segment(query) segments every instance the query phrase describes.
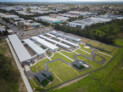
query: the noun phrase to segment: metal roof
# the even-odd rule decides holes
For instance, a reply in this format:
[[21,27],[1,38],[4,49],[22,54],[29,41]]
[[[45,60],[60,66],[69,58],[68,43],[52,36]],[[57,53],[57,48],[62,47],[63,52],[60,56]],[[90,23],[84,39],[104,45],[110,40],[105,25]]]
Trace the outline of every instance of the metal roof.
[[69,41],[59,37],[57,39],[62,41],[66,43],[75,47],[78,47],[79,45]]
[[58,48],[58,47],[46,41],[45,40],[38,37],[33,37],[31,38],[40,44],[52,50],[57,50]]
[[20,62],[22,62],[30,60],[32,58],[30,54],[29,53],[20,40],[17,35],[13,34],[15,35],[9,35],[8,37],[15,51]]
[[56,36],[49,33],[45,33],[49,36],[55,38],[66,43],[75,47],[78,47],[79,45],[69,41],[59,37],[57,38]]
[[36,54],[41,55],[45,53],[45,50],[44,50],[40,47],[34,43],[34,42],[29,39],[25,39],[24,41]]
[[37,73],[35,76],[39,81],[40,83],[44,80],[46,79],[41,73]]
[[66,49],[69,49],[71,47],[67,45],[59,42],[55,40],[54,40],[42,35],[40,35],[38,36],[44,39],[54,43]]

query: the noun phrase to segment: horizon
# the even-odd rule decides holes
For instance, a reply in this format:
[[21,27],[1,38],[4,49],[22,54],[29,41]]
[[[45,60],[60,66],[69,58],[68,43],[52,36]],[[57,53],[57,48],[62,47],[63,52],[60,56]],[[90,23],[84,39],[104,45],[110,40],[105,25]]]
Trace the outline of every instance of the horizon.
[[9,3],[13,2],[12,3],[16,2],[14,3],[18,2],[16,3],[23,2],[35,2],[33,3],[40,2],[44,2],[53,3],[57,2],[55,3],[62,2],[84,2],[82,3],[86,2],[84,3],[89,2],[91,3],[96,2],[101,3],[106,2],[104,3],[109,2],[123,2],[123,0],[44,0],[46,1],[42,0],[5,0],[7,1],[3,0],[0,0],[0,2],[9,2],[7,3],[11,2]]

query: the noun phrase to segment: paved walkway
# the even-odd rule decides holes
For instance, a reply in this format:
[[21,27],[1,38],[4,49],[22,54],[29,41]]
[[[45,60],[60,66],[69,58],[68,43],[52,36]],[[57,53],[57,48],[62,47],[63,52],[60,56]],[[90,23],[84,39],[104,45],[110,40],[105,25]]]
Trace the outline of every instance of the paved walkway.
[[26,87],[28,92],[33,92],[33,91],[29,82],[24,72],[24,70],[21,65],[12,47],[8,39],[6,39],[10,49],[14,58],[16,63],[21,75]]

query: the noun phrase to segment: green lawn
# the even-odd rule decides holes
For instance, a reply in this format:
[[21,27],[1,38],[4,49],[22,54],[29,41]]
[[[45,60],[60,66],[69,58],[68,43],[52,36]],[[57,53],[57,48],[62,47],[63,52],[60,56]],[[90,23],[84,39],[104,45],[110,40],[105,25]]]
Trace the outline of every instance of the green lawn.
[[73,56],[77,54],[73,52],[71,52],[62,51],[60,52],[72,59],[74,59]]
[[123,52],[123,48],[121,49],[120,49],[119,53],[111,60],[109,64],[106,65],[106,66],[99,70],[95,72],[94,72],[87,77],[81,80],[76,83],[75,83],[63,88],[55,90],[51,90],[48,92],[123,92],[123,61],[122,63],[123,57],[122,58]]
[[91,55],[79,49],[77,49],[76,52],[87,57],[91,57],[89,56]]
[[40,61],[33,66],[30,67],[33,72],[38,72],[44,69],[44,64],[50,60],[47,58],[45,59],[44,59]]
[[103,59],[103,58],[97,55],[95,55],[94,58],[96,61],[101,63]]
[[114,39],[114,44],[120,46],[122,46],[123,48],[123,39],[116,39],[115,41]]
[[62,55],[58,53],[55,53],[53,57],[52,56],[52,60],[57,59],[61,59],[65,61],[65,62],[72,63],[72,61]]
[[82,36],[82,40],[80,40],[84,43],[86,43],[91,39],[84,38]]
[[51,85],[48,86],[53,86],[57,84],[71,79],[78,76],[79,74],[79,72],[74,69],[66,64],[60,61],[55,61],[53,62],[48,64],[49,70],[52,74],[53,72],[53,75],[55,78],[56,79],[59,81],[53,81]]
[[98,48],[102,48],[107,51],[110,52],[112,52],[114,48],[114,47],[104,44],[100,44],[102,45],[98,46]]
[[83,44],[79,44],[81,49],[87,51],[87,52],[91,52],[91,49],[89,48],[85,48]]
[[102,43],[95,41],[91,40],[86,44],[89,44],[95,47],[97,47]]
[[93,61],[87,59],[81,56],[77,56],[77,59],[81,60],[85,62],[89,65],[94,69],[101,67],[101,65]]

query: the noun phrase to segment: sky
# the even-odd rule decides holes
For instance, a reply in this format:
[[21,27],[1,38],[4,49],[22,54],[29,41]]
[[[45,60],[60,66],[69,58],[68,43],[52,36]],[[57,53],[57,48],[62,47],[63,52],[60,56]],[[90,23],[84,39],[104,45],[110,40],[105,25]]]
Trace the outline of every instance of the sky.
[[76,1],[81,2],[79,1],[84,2],[109,2],[118,1],[122,1],[123,3],[123,0],[0,0],[0,2],[69,2],[74,1],[78,2]]

